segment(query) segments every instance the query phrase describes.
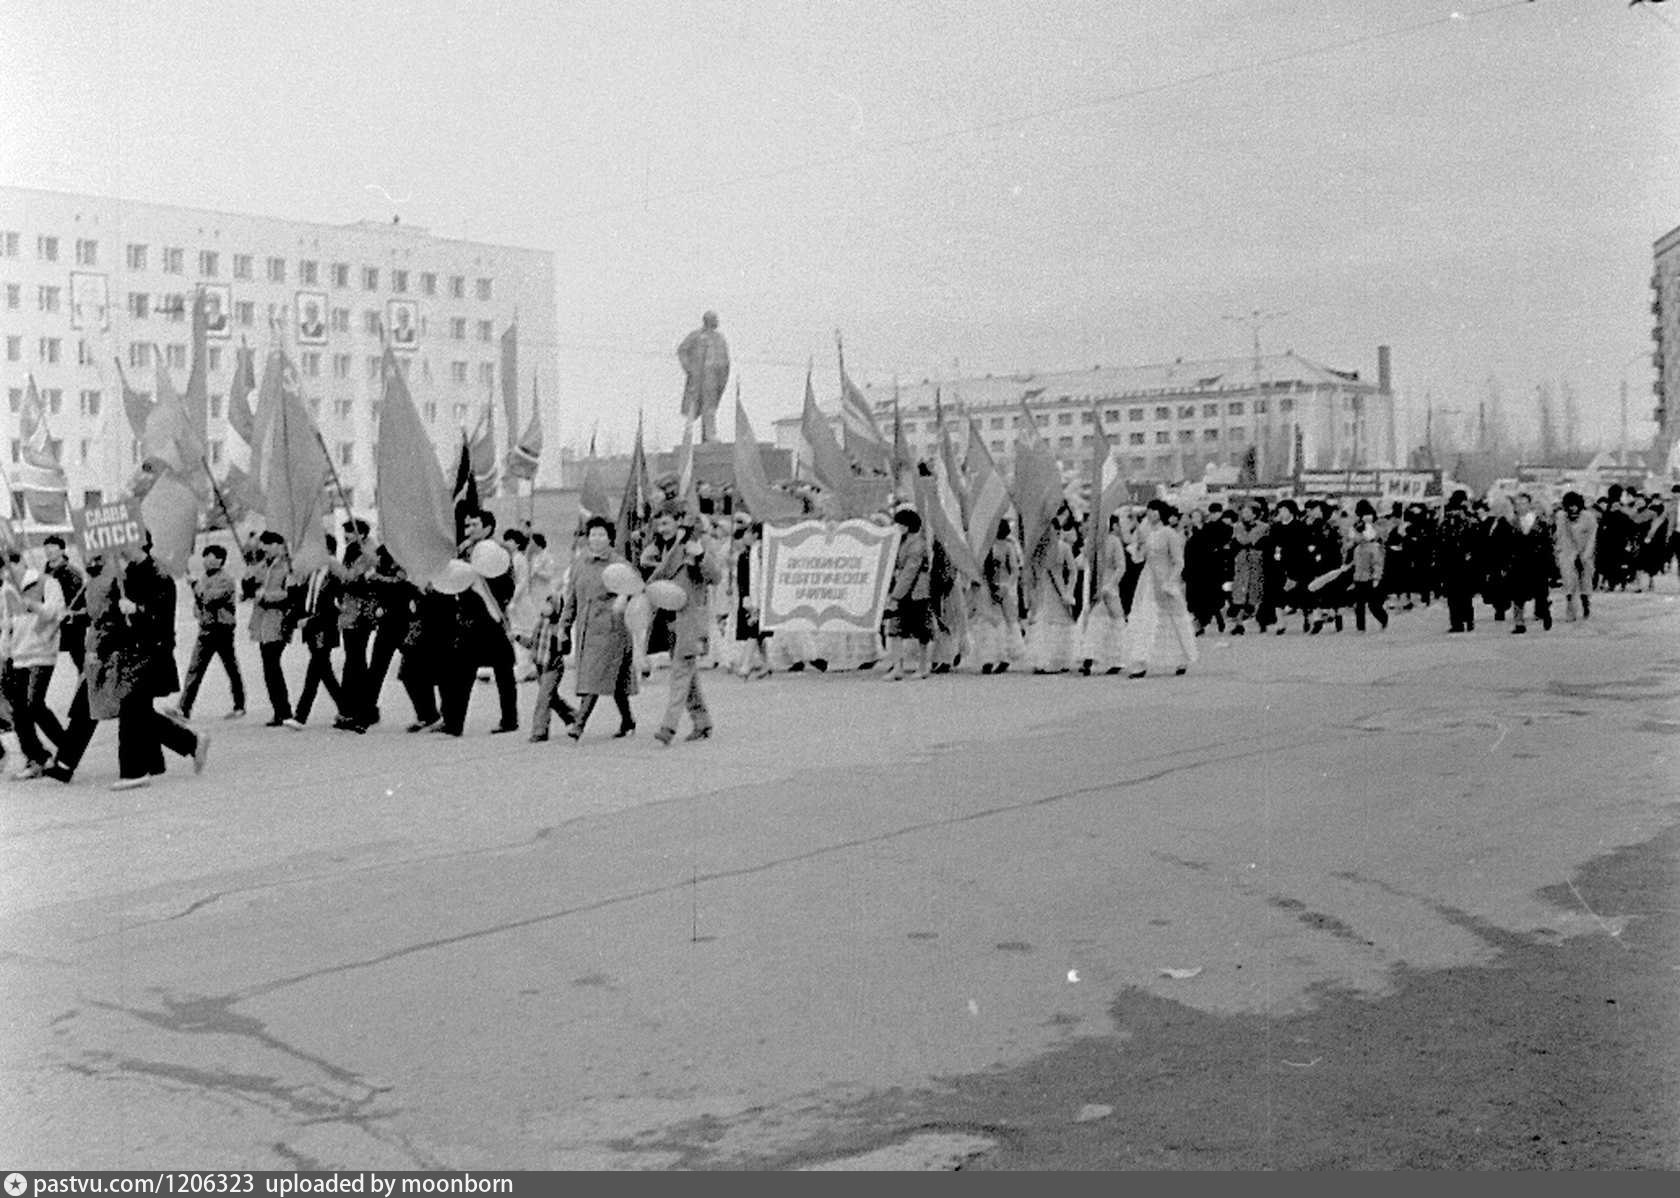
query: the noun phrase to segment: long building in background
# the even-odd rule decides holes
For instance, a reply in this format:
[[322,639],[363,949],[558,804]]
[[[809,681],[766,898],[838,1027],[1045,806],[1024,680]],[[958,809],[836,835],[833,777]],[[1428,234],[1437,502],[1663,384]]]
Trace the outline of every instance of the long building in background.
[[1660,468],[1680,436],[1680,226],[1655,241],[1651,310],[1655,318],[1652,331],[1655,407],[1652,416],[1657,425],[1652,464]]
[[[240,342],[256,349],[258,375],[268,349],[278,341],[296,361],[305,396],[353,507],[365,511],[373,502],[382,330],[388,330],[429,433],[451,473],[463,436],[493,407],[498,459],[506,442],[507,415],[501,399],[501,336],[517,315],[520,424],[530,417],[533,374],[550,446],[556,443],[557,379],[554,257],[550,251],[442,238],[396,221],[334,225],[0,186],[0,385],[7,394],[3,442],[7,465],[20,462],[19,417],[28,375],[34,374],[53,437],[60,440],[72,507],[118,493],[138,465],[138,449],[123,414],[119,361],[133,390],[154,390],[154,354],[161,354],[178,390],[184,390],[189,366],[192,295],[203,284],[211,299],[208,447],[212,473],[222,475],[229,454],[226,395]],[[537,483],[558,479],[558,461],[544,454]]]
[[[1358,372],[1330,369],[1294,353],[1068,371],[985,376],[907,384],[897,388],[897,409],[910,451],[926,458],[935,444],[935,392],[948,420],[962,412],[973,418],[999,465],[1010,462],[1024,404],[1065,469],[1076,469],[1088,461],[1097,415],[1130,481],[1170,483],[1204,480],[1211,465],[1217,473],[1251,464],[1259,482],[1287,480],[1293,471],[1297,429],[1304,469],[1364,469],[1400,466],[1388,346],[1379,346],[1375,382],[1362,380]],[[890,430],[894,411],[893,389],[876,384],[865,389],[883,429]],[[798,417],[775,422],[775,444],[796,454],[804,452]]]

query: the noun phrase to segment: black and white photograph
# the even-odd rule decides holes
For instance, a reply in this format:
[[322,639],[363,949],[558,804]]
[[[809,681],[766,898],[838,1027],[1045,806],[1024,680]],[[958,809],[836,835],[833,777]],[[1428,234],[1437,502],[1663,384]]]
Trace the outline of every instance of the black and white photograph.
[[399,350],[411,351],[416,348],[420,323],[417,302],[410,300],[391,299],[386,302],[386,322],[392,346]]
[[106,274],[92,272],[70,272],[70,305],[71,327],[79,331],[104,331],[110,328],[109,299],[109,280]]
[[205,298],[205,322],[207,335],[212,338],[225,339],[230,336],[233,307],[231,284],[201,284]]
[[1680,0],[919,0],[188,4],[0,3],[0,767],[0,1175],[9,1198],[81,1192],[549,1194],[592,1172],[1517,1174],[1680,1171]]
[[296,322],[296,336],[299,344],[321,345],[326,343],[327,335],[328,303],[326,293],[317,291],[297,291],[293,309]]

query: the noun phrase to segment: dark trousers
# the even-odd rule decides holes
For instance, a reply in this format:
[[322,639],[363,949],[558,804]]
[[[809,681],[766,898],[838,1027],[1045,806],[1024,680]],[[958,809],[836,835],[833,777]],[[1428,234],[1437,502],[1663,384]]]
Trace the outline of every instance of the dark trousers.
[[1447,588],[1446,595],[1451,630],[1473,630],[1475,625],[1474,612],[1474,591],[1472,587],[1452,585]]
[[85,678],[79,683],[68,711],[64,733],[58,740],[54,761],[72,775],[75,771],[90,742],[97,723],[90,714],[87,685]]
[[242,711],[245,706],[244,684],[237,660],[234,642],[235,631],[233,625],[221,624],[217,625],[201,625],[191,656],[183,689],[180,709],[184,717],[189,717],[207,670],[212,659],[220,659],[228,675],[234,710]]
[[413,708],[416,721],[420,723],[431,723],[440,719],[436,672],[432,664],[423,654],[415,655],[405,651],[399,673],[399,677]]
[[364,715],[370,724],[378,721],[380,694],[390,666],[405,637],[406,629],[402,627],[389,627],[383,626],[375,630],[366,678],[365,695],[366,708]]
[[342,687],[332,668],[331,648],[311,648],[304,680],[294,714],[298,722],[307,723],[318,690],[324,687],[335,706],[337,713],[342,716],[351,712]]
[[462,735],[478,668],[466,654],[456,654],[439,663],[435,673],[443,731],[455,735]]
[[573,723],[576,713],[559,693],[559,685],[563,676],[563,669],[539,671],[537,682],[537,690],[531,726],[533,736],[544,736],[548,734],[551,714],[558,714],[567,725]]
[[53,669],[52,665],[23,667],[7,666],[0,680],[11,708],[14,727],[23,756],[30,764],[44,765],[49,756],[41,740],[42,734],[56,746],[64,739],[65,731],[55,715],[46,705],[46,696]]
[[265,685],[271,707],[273,720],[278,721],[292,718],[292,711],[287,684],[282,664],[285,642],[263,642],[259,646]]
[[489,665],[492,670],[499,701],[501,726],[514,728],[518,723],[517,696],[517,684],[514,671],[515,660],[512,643],[506,636],[498,633],[495,641],[491,646]]
[[1388,626],[1388,618],[1384,605],[1383,595],[1379,586],[1370,582],[1353,582],[1351,592],[1357,631],[1366,631],[1366,612],[1368,609],[1383,629]]
[[369,648],[372,637],[372,628],[354,628],[341,631],[344,658],[340,683],[345,705],[344,714],[359,721],[363,721],[375,702],[368,694],[369,671],[368,666]]
[[164,748],[184,757],[191,757],[198,745],[198,737],[189,727],[156,711],[152,695],[134,694],[123,700],[118,717],[118,756],[119,776],[125,779],[151,776],[164,772]]

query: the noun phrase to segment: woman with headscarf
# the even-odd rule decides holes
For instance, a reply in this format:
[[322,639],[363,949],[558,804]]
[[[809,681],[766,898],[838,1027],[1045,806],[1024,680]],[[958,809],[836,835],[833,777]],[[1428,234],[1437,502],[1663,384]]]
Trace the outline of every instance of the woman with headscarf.
[[1119,516],[1112,513],[1096,555],[1097,567],[1091,587],[1090,603],[1082,618],[1082,657],[1080,673],[1086,675],[1099,671],[1109,674],[1119,673],[1125,666],[1125,615],[1120,602],[1120,587],[1127,555],[1119,533]]
[[1163,623],[1177,649],[1175,674],[1182,675],[1198,658],[1194,632],[1184,594],[1183,573],[1184,536],[1170,523],[1175,511],[1163,499],[1150,500],[1143,523],[1128,550],[1143,567],[1129,623],[1127,641],[1134,664],[1127,677],[1138,678],[1146,675]]
[[626,597],[612,593],[603,577],[607,568],[617,563],[629,564],[613,550],[613,524],[601,516],[593,516],[587,521],[585,546],[571,569],[561,621],[563,636],[568,634],[576,654],[576,689],[579,699],[575,721],[566,735],[577,742],[601,694],[610,694],[622,720],[615,737],[631,736],[637,727],[628,700],[639,689],[634,665],[632,636],[625,620]]
[[1255,617],[1260,632],[1265,632],[1269,625],[1270,612],[1267,606],[1265,588],[1266,566],[1266,541],[1269,528],[1258,501],[1251,500],[1242,504],[1232,533],[1233,565],[1230,605],[1232,620],[1232,635],[1245,635],[1245,619]]

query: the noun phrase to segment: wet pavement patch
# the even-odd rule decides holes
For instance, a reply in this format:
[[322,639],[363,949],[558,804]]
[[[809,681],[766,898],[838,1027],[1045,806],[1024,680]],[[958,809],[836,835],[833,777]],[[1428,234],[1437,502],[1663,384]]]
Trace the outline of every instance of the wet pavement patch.
[[[1113,1031],[1071,1038],[1064,1046],[1022,1064],[953,1079],[917,1092],[891,1091],[846,1107],[843,1122],[876,1129],[877,1143],[930,1125],[995,1129],[993,1148],[960,1164],[967,1169],[1675,1169],[1680,1160],[1680,826],[1652,840],[1601,857],[1541,896],[1562,909],[1588,911],[1621,933],[1592,932],[1565,938],[1518,934],[1463,916],[1464,922],[1499,952],[1492,964],[1434,970],[1396,966],[1391,993],[1377,999],[1334,988],[1315,989],[1309,1009],[1284,1015],[1212,1015],[1142,989],[1123,990],[1110,1007]],[[1080,1122],[1073,1115],[1093,1103],[1114,1109],[1103,1120]],[[1275,905],[1309,918],[1305,904],[1281,899]],[[758,1163],[769,1168],[812,1161],[807,1157]]]

